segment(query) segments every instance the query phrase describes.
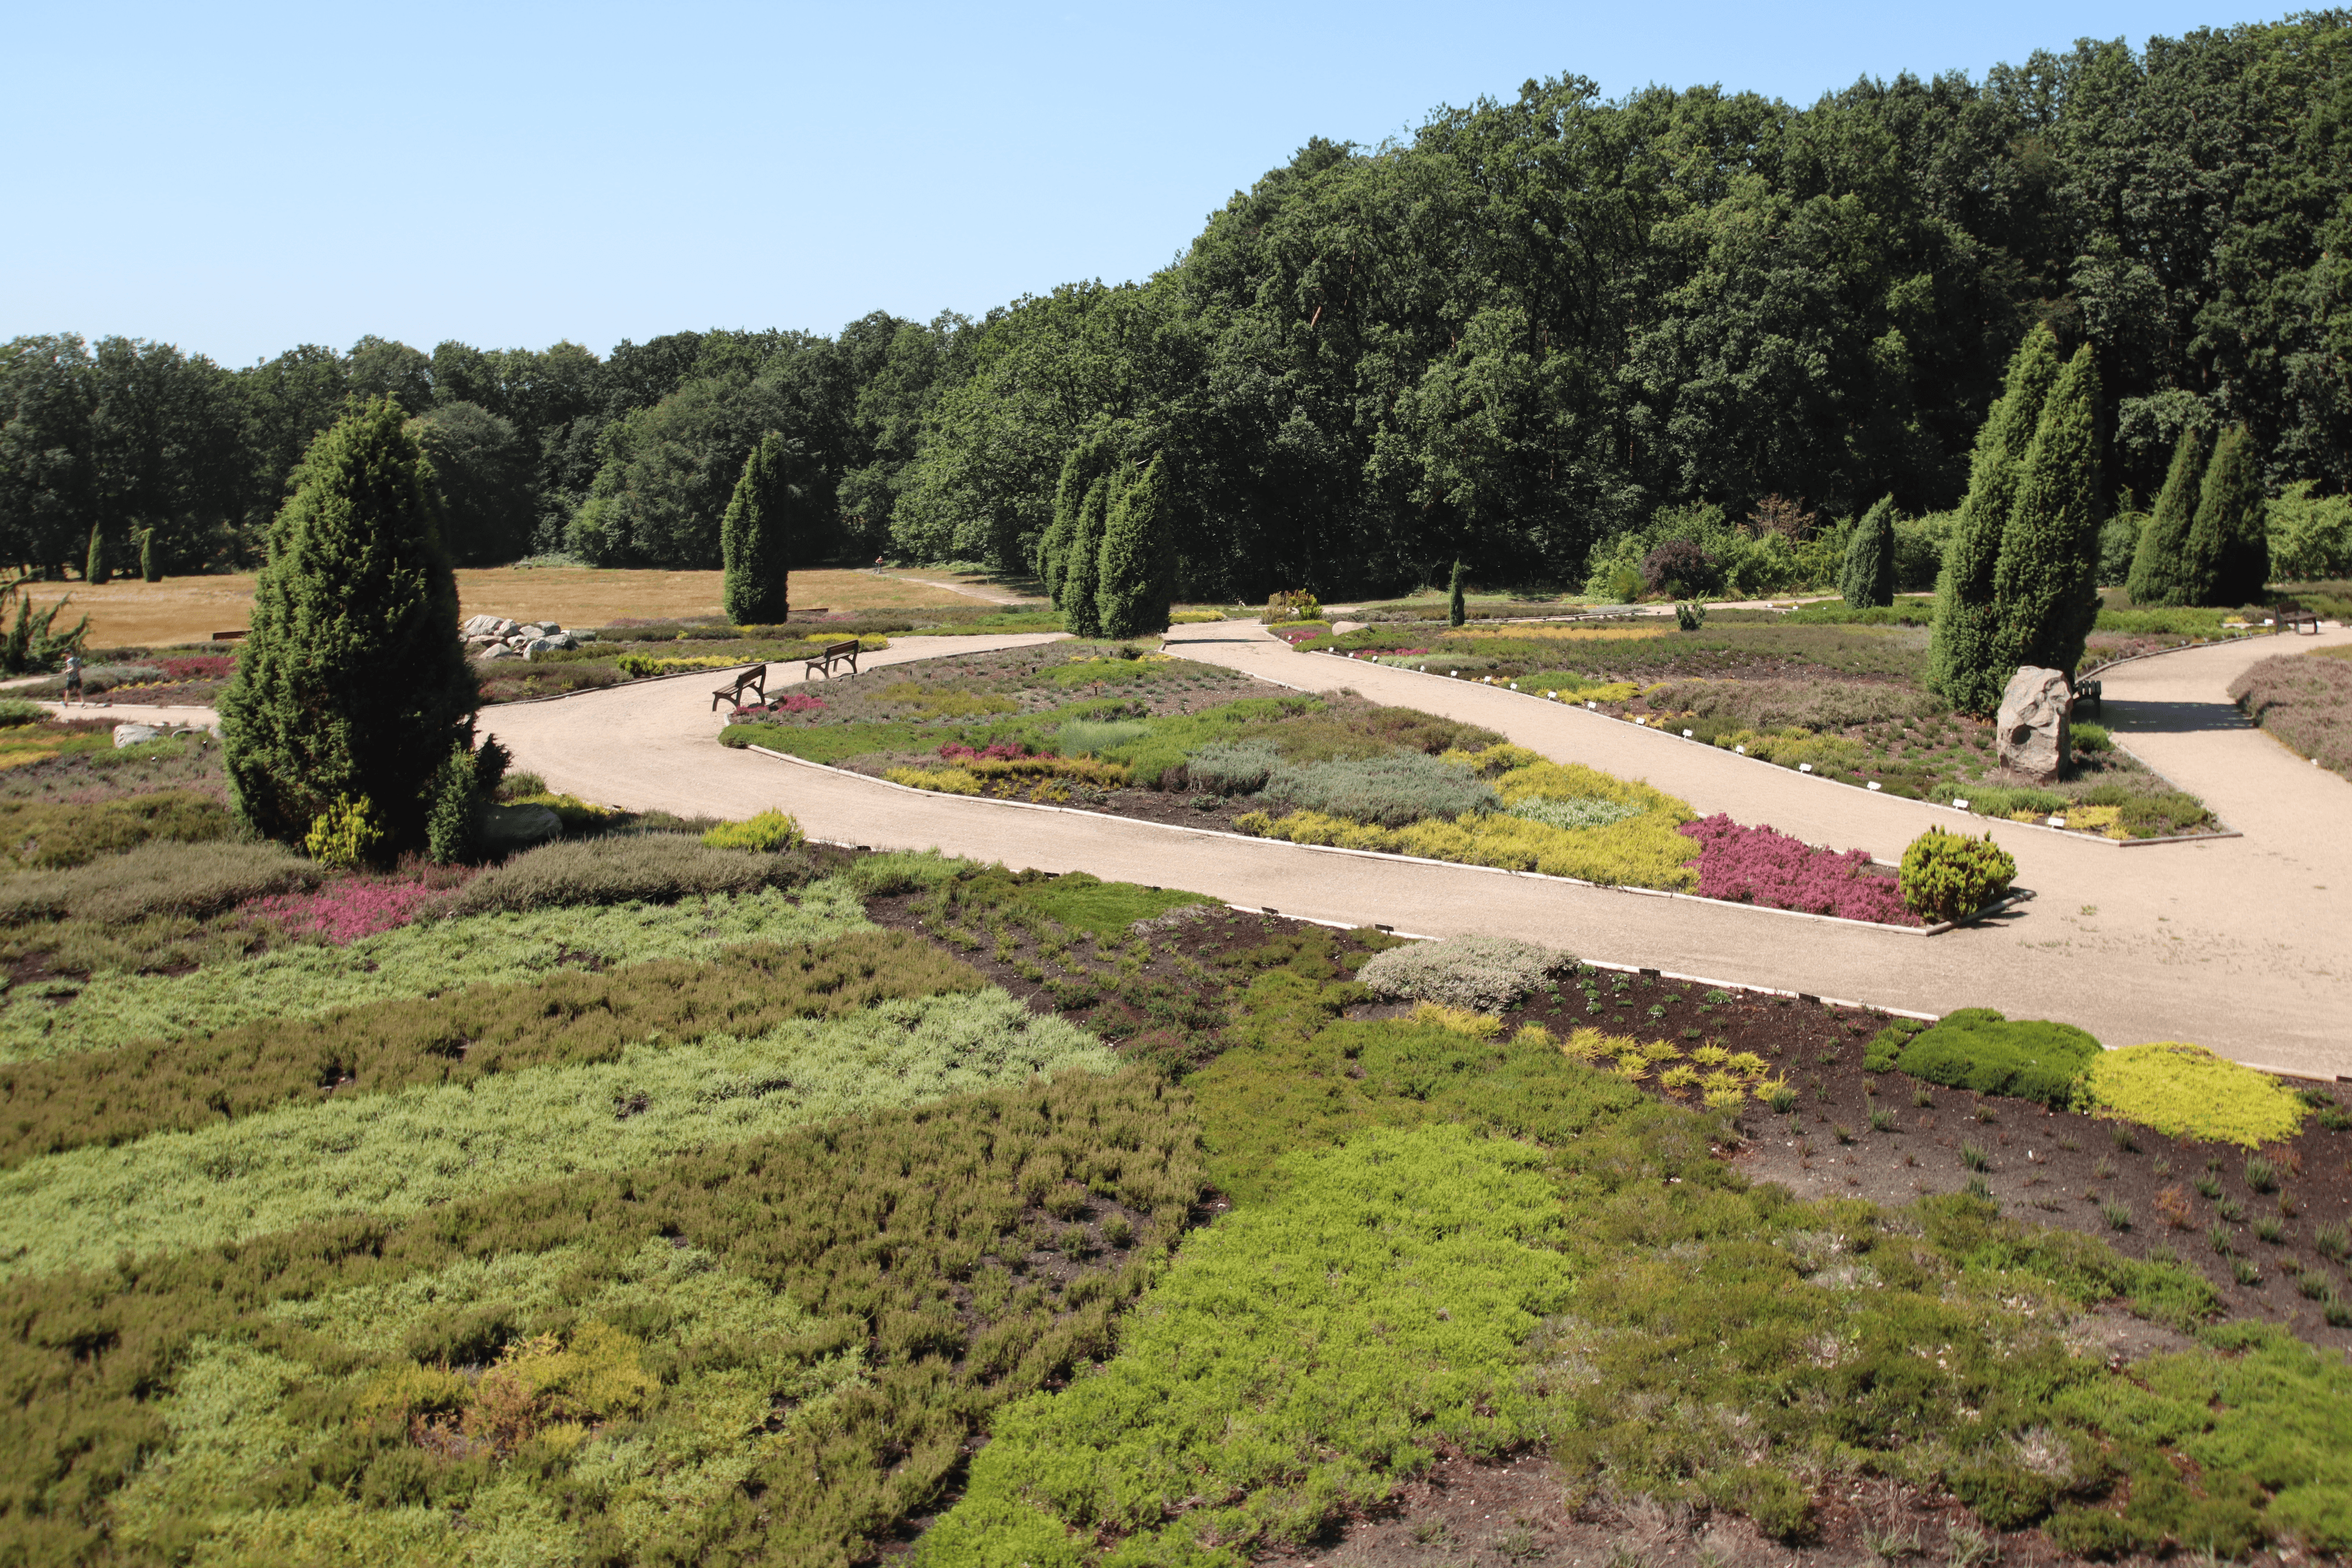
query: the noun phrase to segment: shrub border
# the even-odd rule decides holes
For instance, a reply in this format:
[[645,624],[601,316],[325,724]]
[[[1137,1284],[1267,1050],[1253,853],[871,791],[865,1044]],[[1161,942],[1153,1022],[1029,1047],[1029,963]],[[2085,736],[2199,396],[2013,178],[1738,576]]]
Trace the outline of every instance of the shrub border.
[[[1258,837],[1224,831],[1111,816],[1076,808],[983,796],[954,798],[985,805],[1084,816],[1096,820],[1112,820],[1151,828],[1245,843],[1283,846],[1288,848],[1548,881],[1637,896],[1667,898],[1718,908],[1754,911],[1909,937],[1937,935],[1976,921],[2034,896],[2031,889],[2013,889],[2008,896],[1957,920],[1922,927],[1901,927],[1665,890],[1593,882],[1533,871],[1524,871],[1386,852]],[[839,775],[869,785],[938,798],[939,792],[924,791],[749,743],[740,749],[780,761]]]
[[[2168,836],[2140,839],[2117,840],[2061,828],[2052,828],[2040,822],[2019,823],[2003,818],[1999,819],[1925,800],[1911,800],[1910,804],[1929,809],[1948,811],[1965,820],[1985,823],[2000,822],[2004,826],[2051,833],[2065,840],[2097,844],[2117,849],[2145,847],[2184,843],[2206,843],[2221,839],[2242,837],[2242,832],[2228,825],[2225,819],[2209,810],[2214,821],[2222,825],[2217,832]],[[1557,702],[1534,693],[1488,686],[1488,689],[1545,702],[1547,706],[1563,708],[1570,711],[1589,713],[1605,722],[1621,723],[1624,721],[1602,716],[1572,703]],[[1754,757],[1748,757],[1734,752],[1736,760],[1775,768],[1778,772],[1841,788],[1856,787],[1817,774],[1801,773]],[[2117,741],[2116,744],[2149,773],[2178,790],[2178,784]],[[2155,650],[2149,653],[2131,656],[2133,659],[2151,658],[2200,647],[2217,646],[2210,642],[2200,644],[2184,644],[2181,647]],[[1403,673],[1459,683],[1458,678],[1436,675],[1429,671],[1411,669],[1394,666],[1381,667],[1399,669]],[[1647,730],[1652,733],[1677,742],[1685,742],[1685,738],[1662,728],[1636,725],[1631,727]],[[1721,748],[1692,739],[1687,743],[1706,744],[1710,751],[1721,752]],[[1336,650],[1320,650],[1332,657],[1346,657]],[[2229,641],[2245,641],[2251,638],[2237,638]],[[2118,664],[2131,660],[2120,659],[2114,662]],[[1469,683],[1484,685],[1484,681]],[[1896,799],[1910,799],[1896,795]],[[2103,669],[2113,666],[2097,667]]]

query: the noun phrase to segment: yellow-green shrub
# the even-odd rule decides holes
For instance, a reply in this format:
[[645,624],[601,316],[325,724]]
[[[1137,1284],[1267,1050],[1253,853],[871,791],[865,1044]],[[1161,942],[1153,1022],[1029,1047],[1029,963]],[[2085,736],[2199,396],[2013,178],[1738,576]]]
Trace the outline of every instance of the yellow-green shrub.
[[1869,761],[1869,748],[1864,743],[1843,737],[1792,728],[1770,731],[1741,730],[1717,737],[1715,744],[1723,749],[1744,748],[1747,754],[1791,769],[1809,763],[1817,773],[1858,773]]
[[1663,809],[1601,828],[1569,831],[1510,816],[1479,813],[1453,823],[1433,819],[1390,830],[1311,812],[1297,812],[1275,820],[1255,813],[1235,822],[1238,829],[1293,842],[1366,849],[1571,878],[1604,884],[1685,890],[1696,885],[1696,872],[1680,863],[1695,855],[1692,841],[1674,830],[1675,823],[1687,817]]
[[981,792],[980,782],[967,768],[925,769],[897,767],[886,770],[884,776],[887,781],[920,790],[963,795],[978,795]]
[[2184,1042],[2157,1042],[2102,1053],[2089,1063],[2079,1095],[2090,1110],[2140,1123],[2169,1136],[2187,1136],[2253,1147],[2292,1137],[2300,1130],[2305,1108],[2293,1091],[2278,1080]]
[[363,796],[357,800],[341,795],[315,820],[305,838],[305,848],[314,860],[327,868],[340,869],[358,867],[369,859],[385,836],[374,816],[369,801]]
[[1127,787],[1131,773],[1126,764],[1104,762],[1093,757],[1035,756],[1008,759],[969,759],[957,765],[977,780],[991,781],[1012,779],[1055,778],[1078,781],[1108,790]]
[[771,808],[742,821],[722,823],[703,834],[701,842],[712,847],[778,852],[799,847],[806,837],[795,818],[778,808]]

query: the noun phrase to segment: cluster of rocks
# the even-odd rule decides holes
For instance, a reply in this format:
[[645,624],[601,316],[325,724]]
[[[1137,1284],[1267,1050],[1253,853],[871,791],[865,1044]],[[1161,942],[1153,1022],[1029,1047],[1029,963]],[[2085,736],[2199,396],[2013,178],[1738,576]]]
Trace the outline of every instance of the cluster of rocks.
[[469,655],[481,659],[530,658],[543,653],[572,648],[594,638],[594,634],[567,631],[553,621],[523,623],[495,616],[478,615],[465,621],[460,630]]

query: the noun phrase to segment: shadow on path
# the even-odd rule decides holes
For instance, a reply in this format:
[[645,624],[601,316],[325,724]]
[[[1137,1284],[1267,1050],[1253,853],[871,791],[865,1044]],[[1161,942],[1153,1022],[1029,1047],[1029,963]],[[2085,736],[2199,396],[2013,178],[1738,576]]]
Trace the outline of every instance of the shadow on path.
[[2136,700],[2129,701],[2111,700],[2104,704],[2105,721],[2112,729],[2129,731],[2182,733],[2248,730],[2255,727],[2234,703],[2173,701]]

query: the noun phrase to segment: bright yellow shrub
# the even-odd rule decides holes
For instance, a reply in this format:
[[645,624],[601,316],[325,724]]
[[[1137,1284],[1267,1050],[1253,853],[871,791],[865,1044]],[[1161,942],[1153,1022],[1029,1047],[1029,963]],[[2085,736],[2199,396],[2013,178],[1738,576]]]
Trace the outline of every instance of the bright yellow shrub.
[[916,789],[962,795],[977,795],[981,794],[981,784],[972,773],[964,768],[924,769],[898,767],[886,770],[884,776],[887,781]]
[[1501,1018],[1466,1009],[1448,1007],[1424,1000],[1417,1005],[1410,1016],[1413,1023],[1439,1026],[1479,1039],[1491,1039],[1498,1036],[1503,1026]]

